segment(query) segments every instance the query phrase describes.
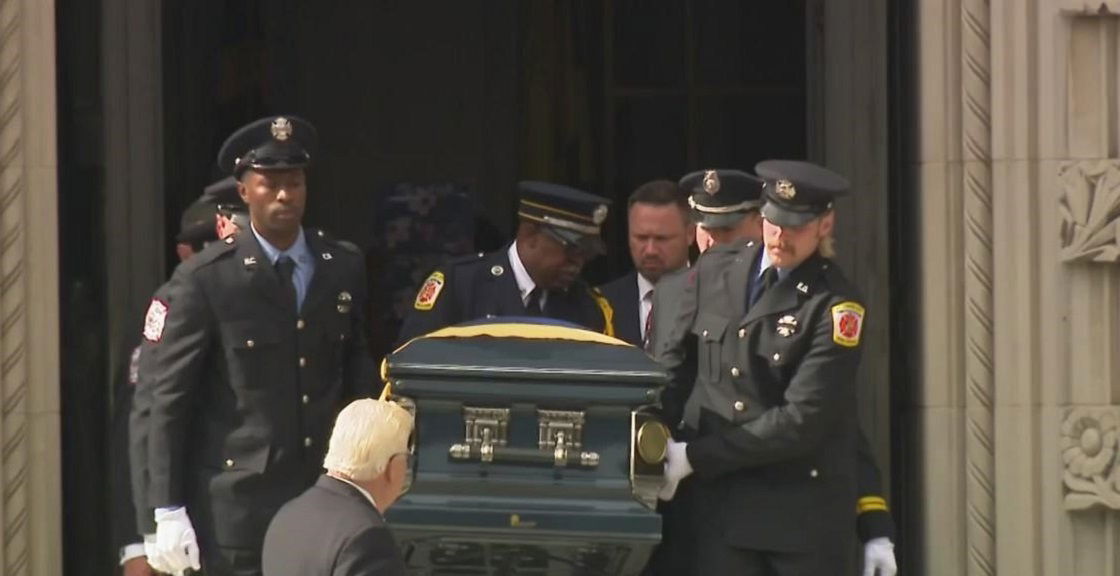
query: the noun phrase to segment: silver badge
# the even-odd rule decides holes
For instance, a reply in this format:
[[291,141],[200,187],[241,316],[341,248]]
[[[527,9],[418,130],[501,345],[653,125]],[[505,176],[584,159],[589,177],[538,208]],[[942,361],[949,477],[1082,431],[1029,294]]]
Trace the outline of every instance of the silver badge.
[[796,332],[798,323],[796,318],[791,315],[787,315],[778,319],[776,332],[783,337],[788,337]]
[[331,253],[327,252],[326,253],[322,253],[322,259],[325,261],[329,261],[333,259],[333,255]]
[[338,294],[337,301],[337,311],[340,313],[345,314],[350,312],[351,308],[352,297],[350,293],[346,291],[343,291]]
[[594,211],[592,215],[592,220],[596,226],[601,225],[606,219],[608,215],[609,210],[607,206],[600,204]]
[[257,260],[254,256],[250,256],[243,259],[243,265],[247,267],[255,266],[257,264]]
[[796,189],[792,182],[788,180],[782,179],[776,182],[776,194],[781,198],[788,200],[792,200],[796,195]]
[[496,277],[501,276],[504,272],[504,268],[500,265],[494,265],[490,270],[491,274]]
[[271,133],[274,139],[282,142],[287,140],[292,135],[292,126],[289,120],[283,117],[278,117],[271,123]]
[[703,190],[708,194],[713,195],[719,192],[721,185],[717,172],[713,170],[706,171],[702,182]]

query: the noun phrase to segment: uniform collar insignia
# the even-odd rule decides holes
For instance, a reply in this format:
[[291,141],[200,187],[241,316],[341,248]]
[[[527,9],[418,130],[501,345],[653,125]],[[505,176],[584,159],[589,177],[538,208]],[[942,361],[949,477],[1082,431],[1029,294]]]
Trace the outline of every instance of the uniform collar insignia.
[[246,267],[252,267],[257,264],[257,260],[254,256],[250,256],[243,259],[243,265]]

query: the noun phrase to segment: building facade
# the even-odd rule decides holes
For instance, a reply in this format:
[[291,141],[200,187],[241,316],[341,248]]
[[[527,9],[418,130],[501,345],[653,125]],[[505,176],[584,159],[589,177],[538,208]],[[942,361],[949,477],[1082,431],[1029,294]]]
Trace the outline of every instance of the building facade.
[[[698,143],[671,157],[687,168],[751,155],[750,147],[704,123],[703,111],[718,99],[742,103],[767,90],[796,90],[800,114],[776,126],[751,118],[762,140],[789,126],[796,135],[781,145],[848,175],[858,193],[839,206],[839,259],[865,292],[873,318],[868,327],[862,417],[891,480],[891,500],[902,529],[898,549],[904,575],[1120,575],[1120,104],[1120,2],[1068,0],[805,0],[793,11],[736,12],[743,30],[756,18],[785,22],[770,45],[787,38],[792,48],[764,55],[804,69],[803,85],[770,78],[705,82],[703,65],[685,65],[680,86],[654,87],[615,80],[628,63],[613,54],[626,37],[627,2],[560,2],[547,9],[511,1],[452,6],[471,52],[450,66],[483,70],[458,82],[473,87],[482,120],[448,136],[449,145],[435,149],[376,114],[362,121],[381,128],[373,165],[402,179],[424,174],[481,181],[482,203],[499,221],[509,204],[510,184],[526,174],[580,180],[621,198],[644,172],[624,156],[631,102],[682,102],[682,138]],[[166,175],[189,179],[175,161],[193,154],[183,132],[200,113],[170,96],[191,74],[193,53],[183,41],[227,14],[213,1],[184,22],[181,2],[0,0],[0,540],[0,574],[84,574],[83,561],[101,567],[97,529],[105,480],[82,475],[109,450],[92,432],[102,430],[109,388],[146,299],[167,269],[165,238],[184,197]],[[717,5],[691,0],[664,22],[687,21],[682,50],[702,54],[712,25],[696,15]],[[551,22],[591,22],[606,31],[586,49],[607,54],[601,66],[583,66],[586,54]],[[368,16],[393,28],[416,29],[440,2]],[[318,213],[337,227],[359,229],[341,207],[351,197],[335,192]],[[274,12],[263,26],[290,56],[303,52]],[[421,79],[442,74],[438,61],[414,56]],[[557,100],[556,88],[578,84],[592,96]],[[548,155],[523,152],[540,134],[548,134]],[[702,146],[711,134],[731,141],[722,153]],[[452,123],[455,107],[425,115]],[[314,107],[313,94],[279,101]],[[398,103],[410,99],[406,84],[391,89]],[[476,146],[480,132],[495,133],[492,147]],[[184,189],[196,192],[209,175],[199,174]],[[300,13],[309,27],[327,15]],[[562,76],[541,63],[563,62]],[[211,137],[201,137],[200,155],[207,155]],[[337,169],[349,164],[342,154],[330,160]],[[600,102],[588,110],[571,103]]]

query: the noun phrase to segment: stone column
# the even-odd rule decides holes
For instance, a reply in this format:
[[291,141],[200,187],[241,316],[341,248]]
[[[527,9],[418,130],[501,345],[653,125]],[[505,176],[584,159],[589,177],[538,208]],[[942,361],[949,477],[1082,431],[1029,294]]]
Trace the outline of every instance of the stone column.
[[1120,472],[1116,458],[1120,414],[1120,152],[1120,3],[1064,0],[928,0],[919,3],[918,164],[921,211],[922,360],[919,409],[922,421],[920,500],[924,502],[918,568],[925,574],[1120,575]]
[[0,573],[11,576],[61,574],[61,499],[59,431],[57,181],[56,167],[55,28],[53,0],[0,0],[0,495],[0,540]]

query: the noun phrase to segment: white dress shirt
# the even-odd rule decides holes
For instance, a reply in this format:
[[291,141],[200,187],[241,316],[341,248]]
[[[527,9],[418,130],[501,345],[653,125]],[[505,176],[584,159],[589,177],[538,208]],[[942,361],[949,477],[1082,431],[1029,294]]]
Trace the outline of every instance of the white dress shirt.
[[[536,288],[536,284],[532,279],[519,256],[517,249],[517,241],[513,242],[508,250],[508,257],[512,271],[520,292],[521,300],[524,306],[528,304],[530,293]],[[544,290],[539,299],[541,310],[543,313],[548,297],[548,292]]]

